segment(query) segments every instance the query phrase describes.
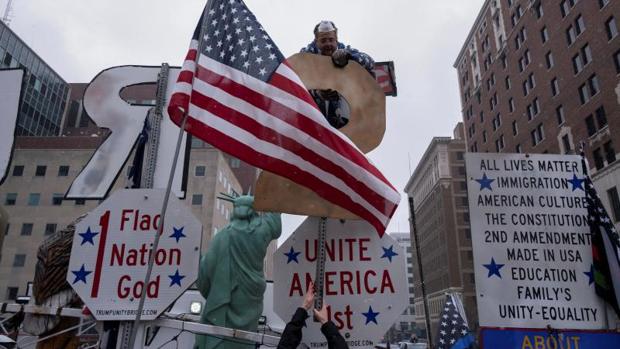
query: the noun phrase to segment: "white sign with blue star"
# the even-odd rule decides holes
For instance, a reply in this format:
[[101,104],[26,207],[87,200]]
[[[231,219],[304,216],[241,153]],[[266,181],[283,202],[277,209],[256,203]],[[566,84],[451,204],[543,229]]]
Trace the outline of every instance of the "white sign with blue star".
[[[347,221],[343,223],[335,219],[328,219],[327,226],[324,301],[329,307],[327,312],[347,341],[350,348],[374,348],[392,324],[396,321],[408,304],[408,288],[406,276],[406,256],[401,246],[386,233],[381,239],[371,225],[362,221]],[[284,321],[289,321],[295,311],[301,304],[307,289],[307,285],[315,276],[318,242],[319,219],[310,217],[277,249],[274,258],[274,310]],[[320,331],[320,326],[309,318],[307,322],[308,328],[304,330],[303,341],[309,348],[318,347],[326,341]]]
[[[135,320],[141,293],[146,291],[146,299],[142,316],[144,320],[153,320],[185,291],[197,278],[202,230],[201,222],[192,214],[190,209],[175,197],[171,195],[162,233],[157,250],[153,251],[152,247],[157,230],[162,221],[160,215],[165,191],[157,189],[118,190],[77,224],[67,276],[69,282],[97,320]],[[154,254],[154,266],[150,281],[145,288],[144,284],[149,258]]]
[[549,324],[552,328],[573,329],[605,329],[605,313],[603,305],[595,293],[591,246],[584,183],[585,177],[579,156],[569,155],[467,153],[466,159],[470,216],[479,321],[481,327],[546,328]]

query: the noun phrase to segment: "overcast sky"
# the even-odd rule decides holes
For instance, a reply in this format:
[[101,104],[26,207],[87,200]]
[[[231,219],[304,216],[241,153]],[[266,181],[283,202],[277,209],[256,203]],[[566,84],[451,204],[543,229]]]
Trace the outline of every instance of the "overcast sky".
[[[319,20],[328,19],[334,21],[339,29],[339,40],[370,54],[377,61],[391,60],[395,62],[398,97],[387,97],[387,126],[383,143],[368,156],[401,192],[418,162],[433,136],[451,136],[453,128],[461,118],[457,76],[453,64],[484,0],[446,0],[438,1],[416,0],[302,0],[245,0],[247,4],[284,54],[289,57],[313,39],[312,29]],[[189,40],[204,5],[205,0],[99,0],[13,0],[11,28],[56,71],[68,82],[89,82],[100,70],[119,65],[159,65],[163,62],[180,66],[188,47]],[[389,227],[388,232],[409,231],[406,195],[402,194],[401,204]],[[288,234],[298,219],[286,219],[284,235]],[[4,13],[7,0],[0,0],[0,14]]]

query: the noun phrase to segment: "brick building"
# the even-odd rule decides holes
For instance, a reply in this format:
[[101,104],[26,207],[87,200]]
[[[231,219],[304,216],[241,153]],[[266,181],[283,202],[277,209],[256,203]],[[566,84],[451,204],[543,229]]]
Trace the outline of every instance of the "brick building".
[[463,118],[466,130],[468,150],[472,152],[541,153],[576,153],[583,143],[595,184],[615,222],[620,222],[620,200],[617,195],[620,184],[620,163],[617,152],[620,147],[620,40],[619,34],[620,2],[609,0],[486,0],[459,54],[454,66],[458,72]]
[[[466,149],[462,122],[455,129],[453,138],[447,137],[434,137],[425,152],[405,187],[405,193],[414,200],[419,248],[424,276],[431,323],[431,336],[437,336],[437,327],[445,302],[445,292],[455,292],[462,295],[465,310],[471,329],[476,330],[478,325],[471,239],[464,154]],[[418,261],[415,246],[412,252],[415,316],[416,328],[425,329],[425,318]],[[412,234],[411,241],[416,241]]]

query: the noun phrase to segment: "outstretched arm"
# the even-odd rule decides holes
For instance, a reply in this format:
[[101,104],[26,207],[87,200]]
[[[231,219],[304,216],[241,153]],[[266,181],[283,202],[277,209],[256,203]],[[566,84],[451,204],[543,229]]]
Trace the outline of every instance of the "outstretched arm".
[[346,50],[349,54],[349,58],[359,64],[367,70],[370,74],[374,76],[374,67],[375,63],[373,59],[367,54],[349,46],[347,46]]
[[286,326],[277,347],[279,349],[293,349],[297,348],[301,341],[302,337],[302,329],[305,325],[305,321],[308,317],[307,310],[311,308],[314,301],[314,287],[313,283],[310,283],[301,307],[297,309],[291,321]]
[[336,326],[333,322],[328,320],[327,311],[325,304],[323,304],[323,308],[320,310],[314,309],[314,313],[316,318],[322,323],[321,331],[326,338],[328,343],[328,349],[348,349],[346,342],[342,336],[339,332]]

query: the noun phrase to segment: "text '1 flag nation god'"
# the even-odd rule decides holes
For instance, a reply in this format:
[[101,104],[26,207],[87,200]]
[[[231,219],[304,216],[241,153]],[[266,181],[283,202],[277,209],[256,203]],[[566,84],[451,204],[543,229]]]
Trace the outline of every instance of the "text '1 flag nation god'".
[[300,79],[287,63],[282,54],[254,16],[241,0],[220,0],[208,2],[195,32],[188,53],[171,99],[168,111],[173,121],[180,125],[187,110],[186,131],[231,155],[257,167],[287,178],[314,191],[323,198],[346,209],[369,222],[382,235],[400,200],[400,194],[350,140],[328,124]]

